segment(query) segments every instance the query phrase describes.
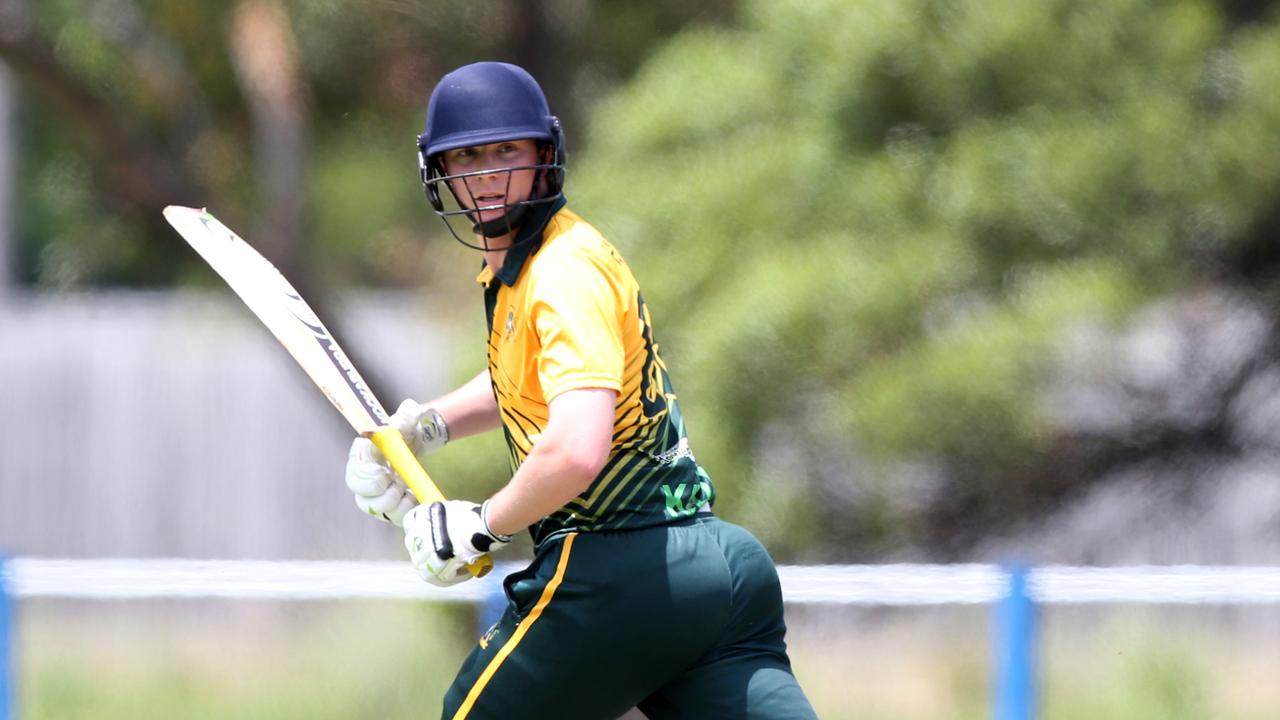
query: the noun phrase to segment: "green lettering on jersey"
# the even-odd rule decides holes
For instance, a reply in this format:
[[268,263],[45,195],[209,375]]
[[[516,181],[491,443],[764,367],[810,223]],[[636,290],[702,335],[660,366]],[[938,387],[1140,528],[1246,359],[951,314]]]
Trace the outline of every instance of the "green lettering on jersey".
[[712,490],[709,482],[705,479],[700,479],[698,483],[692,484],[692,490],[686,500],[685,493],[690,490],[690,483],[679,483],[672,490],[671,486],[665,485],[661,487],[666,503],[665,513],[672,518],[686,517],[694,514],[705,504],[709,501],[712,495]]
[[674,492],[669,485],[663,485],[661,489],[664,495],[666,503],[666,512],[668,516],[674,518],[679,517],[687,513],[684,508],[683,497],[688,485],[684,483],[680,483],[675,487]]

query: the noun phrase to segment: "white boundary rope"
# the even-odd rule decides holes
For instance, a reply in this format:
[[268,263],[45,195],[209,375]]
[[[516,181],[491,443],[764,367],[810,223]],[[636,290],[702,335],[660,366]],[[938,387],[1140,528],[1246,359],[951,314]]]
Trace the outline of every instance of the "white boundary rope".
[[[521,568],[519,563],[502,563],[486,578],[445,589],[429,586],[404,562],[277,561],[154,559],[58,559],[12,558],[3,565],[7,592],[18,598],[138,599],[143,598],[225,598],[314,600],[337,599],[417,599],[478,603],[498,593],[502,577]],[[1172,566],[1090,567],[1040,566],[1028,570],[1028,594],[1040,603],[1104,603],[1233,604],[1280,603],[1280,567]],[[874,606],[905,606],[991,603],[1006,595],[1009,581],[1006,571],[999,566],[975,564],[937,565],[874,565],[783,566],[778,569],[787,603]]]

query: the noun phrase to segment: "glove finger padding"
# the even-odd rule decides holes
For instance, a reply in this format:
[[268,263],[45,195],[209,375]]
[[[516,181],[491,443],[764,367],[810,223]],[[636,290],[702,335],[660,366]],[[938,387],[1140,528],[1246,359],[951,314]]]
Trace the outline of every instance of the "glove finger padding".
[[407,513],[419,504],[415,496],[410,492],[406,491],[396,506],[392,509],[384,513],[388,521],[398,527],[402,526],[403,520]]
[[482,506],[470,502],[453,500],[413,508],[404,518],[405,542],[411,561],[425,579],[436,585],[452,585],[472,577],[467,567],[488,552],[506,545],[510,538],[495,536],[487,530],[483,519]]
[[348,487],[356,496],[375,497],[381,495],[398,480],[378,449],[367,437],[357,437],[353,442],[350,449],[346,469],[345,479]]
[[424,580],[434,585],[444,587],[462,582],[472,577],[464,561],[454,556],[443,529],[443,523],[438,524],[432,521],[431,509],[443,510],[438,502],[430,506],[416,506],[404,517],[405,543],[412,564]]
[[402,486],[393,485],[381,495],[373,497],[355,495],[356,506],[368,514],[385,520],[402,527],[403,519],[408,512],[418,504],[415,498]]
[[446,561],[439,571],[433,573],[426,571],[422,568],[418,568],[419,575],[427,582],[438,587],[448,587],[468,580],[473,577],[466,563],[457,558]]
[[370,440],[360,437],[353,441],[349,454],[345,477],[346,484],[355,495],[356,505],[365,513],[400,526],[406,513],[418,503]]

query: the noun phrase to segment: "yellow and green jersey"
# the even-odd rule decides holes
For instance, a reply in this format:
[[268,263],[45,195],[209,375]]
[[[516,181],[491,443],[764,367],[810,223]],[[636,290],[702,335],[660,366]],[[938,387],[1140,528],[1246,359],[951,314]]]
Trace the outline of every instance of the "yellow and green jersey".
[[530,529],[536,544],[566,531],[594,531],[654,526],[692,515],[709,506],[715,496],[712,484],[691,453],[680,410],[654,336],[651,318],[631,270],[616,249],[594,228],[558,202],[553,207],[540,237],[514,245],[497,275],[486,266],[477,279],[485,288],[485,304],[489,323],[488,364],[514,471],[534,447],[549,420],[549,403],[560,394],[574,389],[601,388],[617,391],[612,449],[607,464],[584,493]]

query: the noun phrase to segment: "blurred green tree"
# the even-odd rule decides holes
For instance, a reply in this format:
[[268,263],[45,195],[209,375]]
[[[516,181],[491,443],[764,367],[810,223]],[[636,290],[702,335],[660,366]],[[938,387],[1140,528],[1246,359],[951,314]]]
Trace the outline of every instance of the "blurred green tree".
[[691,5],[667,1],[637,5],[616,0],[502,0],[480,4],[449,0],[434,3],[277,0],[239,0],[229,3],[133,0],[17,2],[0,4],[0,61],[12,68],[18,80],[21,140],[17,280],[24,285],[52,289],[117,285],[153,286],[210,279],[164,224],[159,211],[166,204],[206,205],[247,235],[302,285],[323,289],[340,285],[450,283],[454,274],[432,269],[465,255],[447,243],[434,243],[450,259],[444,263],[425,263],[423,237],[439,236],[438,224],[425,209],[416,177],[413,143],[430,89],[441,73],[477,59],[511,60],[534,69],[569,126],[594,99],[628,77],[654,44],[692,22],[721,22],[733,16],[733,0]]
[[[433,80],[457,64],[483,58],[519,61],[536,72],[570,131],[572,202],[621,246],[637,268],[688,412],[695,448],[722,490],[721,511],[745,519],[787,560],[857,559],[899,551],[958,556],[983,534],[1018,523],[1095,477],[1109,457],[1071,442],[1045,401],[1071,328],[1120,323],[1135,307],[1207,284],[1274,293],[1280,258],[1280,24],[1276,3],[1235,0],[996,0],[624,2],[620,0],[383,3],[240,0],[234,3],[57,0],[0,3],[0,60],[16,71],[22,107],[19,199],[20,280],[39,289],[213,281],[159,218],[165,203],[207,205],[261,246],[321,305],[328,286],[425,284],[440,298],[475,294],[464,267],[476,257],[447,239],[421,199],[411,146]],[[458,459],[457,472],[491,472]],[[462,317],[475,333],[479,309]]]
[[1275,11],[1243,13],[1203,0],[873,2],[841,0],[782,3],[746,1],[739,26],[689,29],[656,52],[627,86],[598,105],[591,121],[590,157],[573,171],[578,204],[625,248],[647,292],[688,411],[695,450],[722,488],[722,511],[748,520],[785,557],[812,560],[919,551],[938,557],[961,555],[975,539],[1028,517],[1087,480],[1042,403],[1057,340],[1077,323],[1113,324],[1138,305],[1198,283],[1275,281],[1280,151],[1280,28]]

